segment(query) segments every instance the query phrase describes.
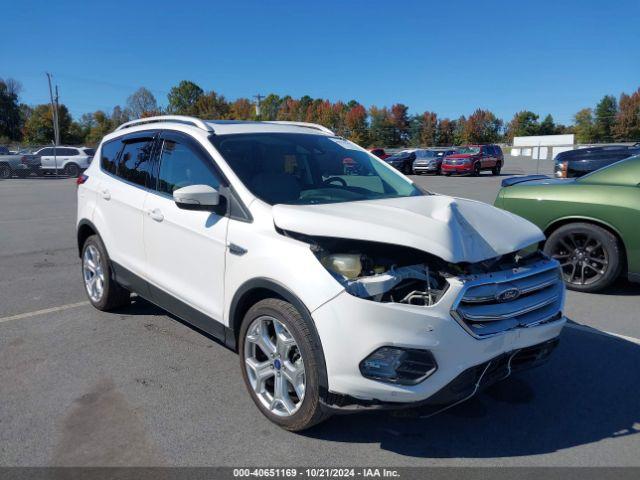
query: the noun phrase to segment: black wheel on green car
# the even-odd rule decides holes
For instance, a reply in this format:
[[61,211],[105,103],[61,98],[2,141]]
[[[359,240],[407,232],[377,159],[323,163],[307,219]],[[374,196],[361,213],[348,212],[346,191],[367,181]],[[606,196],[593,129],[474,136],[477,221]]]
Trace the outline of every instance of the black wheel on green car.
[[301,314],[292,304],[277,298],[268,298],[258,302],[250,308],[244,317],[239,336],[239,354],[243,379],[252,399],[263,415],[273,422],[290,431],[302,431],[328,418],[329,414],[320,402],[320,369],[324,368],[324,359],[321,346],[314,338],[310,327]]
[[601,290],[610,285],[619,275],[622,267],[622,252],[620,244],[615,235],[603,228],[593,224],[580,222],[563,225],[552,233],[545,244],[544,251],[560,262],[565,283],[568,289],[585,292],[593,292]]

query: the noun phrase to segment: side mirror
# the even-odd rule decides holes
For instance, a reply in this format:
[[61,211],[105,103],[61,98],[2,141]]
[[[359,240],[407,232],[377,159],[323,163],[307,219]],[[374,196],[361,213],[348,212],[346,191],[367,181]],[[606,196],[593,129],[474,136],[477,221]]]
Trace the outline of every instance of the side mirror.
[[177,189],[173,193],[173,199],[179,208],[189,210],[196,210],[213,211],[215,207],[220,204],[220,195],[217,189],[210,186],[201,184],[199,185],[192,185]]

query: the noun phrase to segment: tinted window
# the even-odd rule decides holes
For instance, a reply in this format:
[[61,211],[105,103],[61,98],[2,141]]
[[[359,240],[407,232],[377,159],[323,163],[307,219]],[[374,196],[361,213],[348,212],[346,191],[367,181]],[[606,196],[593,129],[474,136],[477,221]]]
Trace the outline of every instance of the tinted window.
[[218,189],[220,185],[220,181],[214,173],[209,159],[197,149],[193,147],[186,142],[182,143],[172,139],[164,139],[161,152],[158,191],[172,195],[176,189],[191,185],[202,184]]
[[85,147],[84,152],[86,155],[91,156],[95,155],[95,149],[91,148],[86,148]]
[[79,154],[78,153],[77,149],[71,148],[57,148],[57,155],[64,156],[76,156]]
[[[211,141],[246,186],[258,197],[270,204],[315,204],[361,200],[413,196],[422,194],[415,186],[387,166],[384,162],[361,150],[355,145],[341,138],[310,134],[268,133],[213,135]],[[415,158],[415,153],[406,153],[400,158]]]
[[53,148],[49,147],[47,148],[45,148],[39,151],[38,155],[45,156],[52,156],[53,154]]
[[146,187],[154,187],[151,180],[153,177],[152,152],[154,143],[152,139],[146,138],[125,141],[117,168],[117,175],[126,180],[135,184]]
[[110,142],[104,143],[101,148],[101,153],[100,157],[102,170],[112,174],[116,174],[117,161],[117,157],[120,150],[121,150],[122,144],[119,140],[115,140]]

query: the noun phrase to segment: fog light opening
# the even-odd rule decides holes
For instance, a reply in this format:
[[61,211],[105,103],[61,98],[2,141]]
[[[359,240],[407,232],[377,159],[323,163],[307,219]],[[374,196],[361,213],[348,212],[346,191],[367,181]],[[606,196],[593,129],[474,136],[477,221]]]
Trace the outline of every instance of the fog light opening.
[[414,385],[423,381],[435,371],[437,367],[436,361],[430,351],[397,347],[380,347],[360,362],[360,372],[364,377],[385,382],[407,385]]

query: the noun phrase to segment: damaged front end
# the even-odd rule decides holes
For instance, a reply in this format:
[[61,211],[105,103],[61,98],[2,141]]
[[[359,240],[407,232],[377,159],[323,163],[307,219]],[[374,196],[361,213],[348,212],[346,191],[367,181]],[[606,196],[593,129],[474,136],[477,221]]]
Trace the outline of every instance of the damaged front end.
[[384,303],[388,302],[424,306],[430,306],[436,304],[448,288],[446,263],[434,256],[411,248],[374,242],[324,237],[314,237],[290,232],[282,231],[283,234],[310,244],[314,254],[331,275],[342,285],[349,294],[361,298]]

